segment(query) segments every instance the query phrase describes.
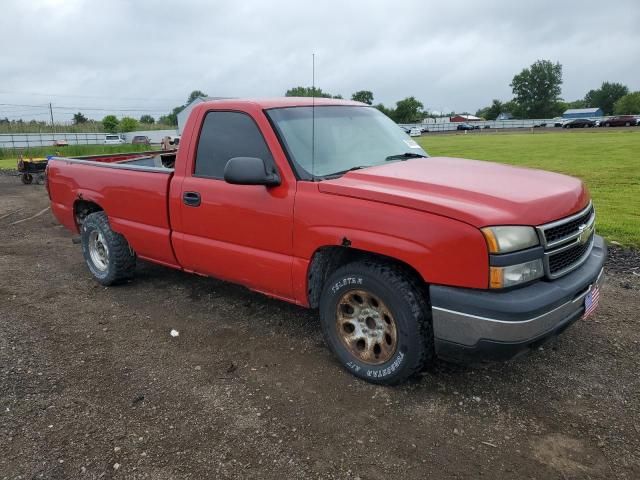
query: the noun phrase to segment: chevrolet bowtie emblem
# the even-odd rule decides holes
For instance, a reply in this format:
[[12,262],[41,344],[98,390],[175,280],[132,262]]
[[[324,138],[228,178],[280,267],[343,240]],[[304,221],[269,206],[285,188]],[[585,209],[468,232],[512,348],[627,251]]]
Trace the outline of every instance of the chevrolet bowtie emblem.
[[578,229],[579,233],[578,238],[579,243],[582,244],[586,243],[589,239],[591,234],[591,229],[587,227],[586,223],[582,225],[580,225]]

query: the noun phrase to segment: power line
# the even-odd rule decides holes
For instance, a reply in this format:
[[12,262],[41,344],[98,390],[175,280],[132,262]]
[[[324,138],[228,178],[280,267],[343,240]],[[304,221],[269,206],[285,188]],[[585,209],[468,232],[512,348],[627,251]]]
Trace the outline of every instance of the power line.
[[174,102],[180,101],[176,99],[161,98],[155,97],[151,98],[147,97],[123,97],[92,95],[77,95],[59,94],[49,93],[27,92],[5,91],[0,91],[0,95],[27,95],[36,96],[53,97],[76,98],[84,98],[91,99],[89,98],[118,100],[138,100],[155,102],[159,101]]
[[166,112],[170,109],[147,109],[143,107],[141,108],[105,108],[83,107],[75,107],[57,106],[52,108],[56,110],[72,110],[79,111],[77,110],[92,111],[120,112],[156,112],[154,113],[162,112]]
[[[96,111],[119,112],[142,112],[161,113],[165,113],[171,110],[170,108],[166,108],[150,109],[146,107],[110,108],[87,107],[83,106],[52,106],[53,110],[58,110],[87,111]],[[50,104],[40,104],[36,105],[18,104],[0,103],[0,107],[13,107],[36,108],[49,108]]]
[[39,105],[34,105],[16,104],[4,103],[0,103],[0,106],[6,106],[25,107],[35,107],[40,108],[48,106],[46,105],[41,104]]

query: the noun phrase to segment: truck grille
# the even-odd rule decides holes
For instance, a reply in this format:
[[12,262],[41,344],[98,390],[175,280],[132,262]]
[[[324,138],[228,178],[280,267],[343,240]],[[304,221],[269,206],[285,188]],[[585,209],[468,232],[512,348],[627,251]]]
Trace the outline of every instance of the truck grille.
[[560,276],[566,270],[577,264],[578,266],[584,258],[590,251],[593,244],[593,232],[587,243],[573,245],[568,248],[556,253],[552,252],[548,255],[548,271],[551,276]]
[[593,206],[590,204],[586,211],[580,212],[577,217],[565,223],[545,229],[544,233],[547,244],[552,244],[572,235],[578,232],[580,225],[587,224],[594,211]]
[[595,212],[591,202],[587,207],[577,214],[538,227],[539,234],[545,250],[544,257],[545,272],[547,277],[551,279],[557,278],[568,273],[581,265],[588,257],[594,244],[595,224]]

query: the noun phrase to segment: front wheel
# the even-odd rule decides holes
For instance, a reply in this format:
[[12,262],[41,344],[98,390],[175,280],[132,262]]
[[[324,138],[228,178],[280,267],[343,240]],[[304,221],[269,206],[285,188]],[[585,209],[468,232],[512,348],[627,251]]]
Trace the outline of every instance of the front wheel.
[[320,313],[322,329],[326,342],[345,368],[356,376],[373,383],[389,385],[401,383],[420,371],[431,362],[434,356],[433,337],[430,310],[424,294],[417,280],[401,267],[368,261],[358,261],[339,268],[327,281],[320,299]]
[[100,284],[107,286],[119,283],[133,277],[136,261],[136,256],[123,236],[111,229],[106,214],[102,212],[96,212],[87,216],[81,227],[81,240],[84,259],[91,273]]
[[21,180],[23,184],[27,185],[32,183],[33,182],[33,178],[32,174],[28,173],[23,173],[21,176]]

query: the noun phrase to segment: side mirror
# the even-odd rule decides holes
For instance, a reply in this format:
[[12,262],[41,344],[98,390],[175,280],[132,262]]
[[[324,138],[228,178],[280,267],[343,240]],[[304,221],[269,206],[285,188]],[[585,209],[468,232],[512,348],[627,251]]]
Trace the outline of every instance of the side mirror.
[[227,163],[224,170],[224,178],[227,183],[242,185],[254,185],[275,186],[280,185],[281,180],[275,168],[267,166],[263,159],[251,157],[236,157],[230,159]]

